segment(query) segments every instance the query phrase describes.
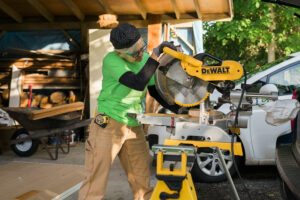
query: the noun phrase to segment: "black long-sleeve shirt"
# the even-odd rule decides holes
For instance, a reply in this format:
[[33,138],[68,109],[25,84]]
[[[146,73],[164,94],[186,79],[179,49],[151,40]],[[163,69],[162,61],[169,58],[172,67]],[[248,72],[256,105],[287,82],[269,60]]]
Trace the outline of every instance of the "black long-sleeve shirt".
[[[155,72],[159,64],[158,62],[151,58],[149,58],[142,69],[136,74],[132,72],[127,72],[122,75],[119,80],[120,83],[132,89],[143,91],[147,85],[151,78]],[[159,103],[165,108],[170,110],[173,112],[177,113],[180,108],[180,106],[176,105],[170,105],[165,101],[161,98],[155,87],[156,86],[148,86],[147,88],[148,90],[150,95]]]
[[130,71],[129,71],[125,73],[119,78],[119,82],[124,85],[128,87],[136,90],[143,91],[147,85],[151,78],[155,72],[159,64],[157,61],[151,58],[149,58],[142,69],[136,74]]

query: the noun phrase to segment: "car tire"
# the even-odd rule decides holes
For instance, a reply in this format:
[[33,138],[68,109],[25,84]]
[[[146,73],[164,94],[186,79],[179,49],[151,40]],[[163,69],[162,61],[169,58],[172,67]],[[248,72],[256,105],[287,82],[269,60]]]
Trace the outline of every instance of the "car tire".
[[[201,148],[201,151],[200,149],[198,150],[194,165],[191,172],[192,174],[193,180],[196,182],[204,182],[208,183],[219,182],[226,180],[227,178],[225,173],[220,166],[222,166],[221,161],[218,156],[217,152],[215,148]],[[229,151],[227,150],[221,150],[222,153],[226,164],[231,176],[235,174],[236,170],[232,161],[232,157]],[[243,158],[239,156],[235,156],[235,161],[238,167],[242,164],[242,162]]]
[[283,199],[290,200],[300,200],[299,198],[297,198],[289,188],[285,182],[281,179],[281,192]]
[[[11,148],[18,156],[23,157],[28,157],[34,154],[37,150],[39,146],[39,140],[33,139],[32,140],[28,140],[23,142],[21,142],[14,144],[11,145]],[[29,134],[26,129],[23,129],[23,128],[16,131],[15,132],[12,137],[11,140],[14,140],[24,138],[28,136]]]

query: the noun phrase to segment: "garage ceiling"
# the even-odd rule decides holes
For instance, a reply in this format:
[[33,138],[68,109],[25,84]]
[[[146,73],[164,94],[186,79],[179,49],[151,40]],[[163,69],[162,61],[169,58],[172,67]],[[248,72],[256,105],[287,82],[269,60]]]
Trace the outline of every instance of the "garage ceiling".
[[117,15],[120,23],[127,22],[132,23],[139,27],[146,27],[153,16],[159,17],[160,21],[173,24],[178,23],[189,22],[197,20],[207,21],[226,20],[230,20],[233,16],[232,0],[0,0],[0,30],[6,31],[11,30],[22,30],[55,29],[59,28],[66,29],[75,29],[80,28],[83,24],[89,27],[97,27],[98,16],[102,14],[108,13]]

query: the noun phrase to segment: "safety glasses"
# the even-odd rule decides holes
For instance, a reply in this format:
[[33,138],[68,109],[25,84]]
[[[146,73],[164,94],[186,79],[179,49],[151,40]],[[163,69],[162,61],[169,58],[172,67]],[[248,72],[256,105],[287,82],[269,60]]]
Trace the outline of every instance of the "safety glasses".
[[144,42],[143,48],[142,46],[138,51],[137,51],[132,54],[126,53],[124,54],[131,56],[131,57],[135,57],[140,54],[140,53],[145,51],[147,47],[147,43]]

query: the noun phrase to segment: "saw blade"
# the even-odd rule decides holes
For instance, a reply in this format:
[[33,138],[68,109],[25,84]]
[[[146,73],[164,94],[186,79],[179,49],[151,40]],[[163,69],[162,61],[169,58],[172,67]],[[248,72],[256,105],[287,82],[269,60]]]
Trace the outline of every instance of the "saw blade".
[[183,107],[190,107],[195,106],[199,104],[203,101],[209,96],[209,92],[207,90],[208,82],[202,80],[198,78],[190,76],[183,70],[181,65],[181,61],[176,59],[168,59],[164,66],[160,66],[158,71],[156,74],[156,85],[158,91],[164,99],[166,101],[170,104],[177,104]]

